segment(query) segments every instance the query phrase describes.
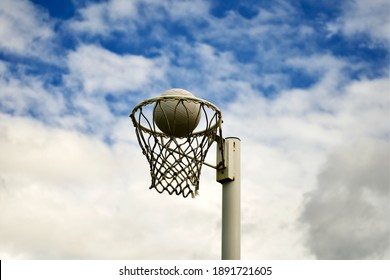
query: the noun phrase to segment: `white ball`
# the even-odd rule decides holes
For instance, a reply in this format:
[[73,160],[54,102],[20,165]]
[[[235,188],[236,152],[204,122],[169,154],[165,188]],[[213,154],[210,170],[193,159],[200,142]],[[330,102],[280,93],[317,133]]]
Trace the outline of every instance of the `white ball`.
[[[155,123],[162,132],[169,136],[178,137],[178,138],[188,136],[198,126],[200,119],[200,104],[192,101],[168,99],[169,100],[162,100],[155,105],[153,114]],[[183,89],[171,89],[160,95],[164,96],[195,97],[192,93]]]

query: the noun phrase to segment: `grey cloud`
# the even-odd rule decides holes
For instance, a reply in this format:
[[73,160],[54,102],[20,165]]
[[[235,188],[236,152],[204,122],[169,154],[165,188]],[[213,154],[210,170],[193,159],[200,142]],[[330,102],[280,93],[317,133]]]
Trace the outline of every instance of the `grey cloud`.
[[322,259],[378,259],[389,258],[390,234],[390,222],[388,215],[390,208],[390,198],[389,194],[390,186],[389,170],[390,164],[390,151],[388,142],[367,140],[338,148],[330,155],[326,164],[322,171],[318,176],[318,187],[307,195],[307,201],[301,219],[309,225],[308,245],[317,258]]

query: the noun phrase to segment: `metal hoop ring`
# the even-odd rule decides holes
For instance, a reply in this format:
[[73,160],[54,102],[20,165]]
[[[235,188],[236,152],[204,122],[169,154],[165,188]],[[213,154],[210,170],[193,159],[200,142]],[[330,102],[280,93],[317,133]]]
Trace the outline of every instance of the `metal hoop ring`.
[[159,102],[164,100],[176,100],[193,101],[191,102],[202,104],[213,110],[218,116],[217,122],[213,125],[204,130],[199,131],[192,134],[194,136],[199,135],[203,135],[209,132],[209,131],[213,131],[219,127],[220,128],[222,124],[222,115],[221,111],[218,107],[211,103],[207,101],[200,98],[187,96],[184,97],[179,95],[171,95],[167,96],[160,96],[148,99],[141,102],[135,106],[130,115],[134,125],[135,126],[144,131],[150,133],[155,134],[158,136],[164,136],[164,133],[152,130],[144,126],[136,119],[135,115],[138,110],[143,108],[144,106]]

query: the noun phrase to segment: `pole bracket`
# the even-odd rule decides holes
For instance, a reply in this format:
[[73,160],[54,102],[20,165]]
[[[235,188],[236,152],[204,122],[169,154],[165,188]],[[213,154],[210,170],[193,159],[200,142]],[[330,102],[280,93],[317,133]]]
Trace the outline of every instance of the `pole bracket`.
[[235,137],[230,137],[218,142],[217,153],[217,167],[221,168],[217,168],[216,177],[216,181],[220,183],[230,181],[234,181],[236,176],[236,166],[234,162],[237,155],[236,154],[238,151],[239,145],[238,143],[236,148],[236,142],[241,140]]

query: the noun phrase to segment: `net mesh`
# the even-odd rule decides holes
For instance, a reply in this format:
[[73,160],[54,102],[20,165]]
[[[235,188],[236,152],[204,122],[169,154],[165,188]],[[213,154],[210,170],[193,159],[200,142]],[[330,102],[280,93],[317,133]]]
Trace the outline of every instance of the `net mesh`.
[[[165,192],[178,195],[195,197],[198,193],[201,170],[208,151],[214,141],[219,141],[223,138],[221,128],[222,118],[220,110],[212,104],[199,98],[173,96],[165,97],[160,97],[149,99],[137,105],[132,112],[130,116],[135,127],[137,137],[143,153],[149,162],[151,179],[151,184],[150,189],[154,189],[161,193]],[[162,132],[156,124],[155,117],[155,113],[156,108],[165,109],[164,102],[172,102],[174,99],[176,106],[172,109],[185,108],[188,117],[188,112],[187,108],[193,108],[196,103],[197,115],[199,122],[194,130],[188,129],[185,134],[179,137],[170,135],[168,131]],[[163,112],[162,116],[169,122],[169,112]],[[181,120],[175,119],[171,123],[171,131],[175,124]],[[173,118],[183,118],[183,116],[175,113]]]

